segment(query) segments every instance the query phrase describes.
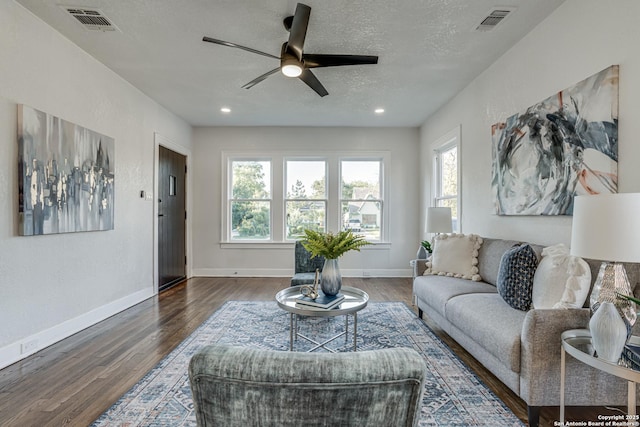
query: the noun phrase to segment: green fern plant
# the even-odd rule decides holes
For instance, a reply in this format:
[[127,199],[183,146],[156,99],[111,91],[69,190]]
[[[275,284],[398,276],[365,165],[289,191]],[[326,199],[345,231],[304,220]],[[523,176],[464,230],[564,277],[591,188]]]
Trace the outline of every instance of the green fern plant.
[[616,292],[617,297],[621,299],[625,299],[634,303],[640,306],[640,299],[635,298],[635,297],[622,294],[618,292]]
[[308,229],[304,229],[305,237],[302,241],[303,246],[311,253],[312,257],[323,256],[327,259],[337,259],[345,253],[352,250],[360,251],[361,247],[371,244],[364,236],[353,234],[351,230],[346,230],[336,233],[328,232],[324,233]]

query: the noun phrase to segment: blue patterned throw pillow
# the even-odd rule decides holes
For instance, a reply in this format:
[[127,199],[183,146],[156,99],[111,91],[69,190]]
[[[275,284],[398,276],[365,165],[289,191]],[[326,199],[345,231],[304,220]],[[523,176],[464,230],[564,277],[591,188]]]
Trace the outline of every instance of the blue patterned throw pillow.
[[538,261],[535,251],[527,243],[510,249],[502,256],[499,268],[497,282],[497,289],[502,298],[512,307],[516,309],[526,311],[530,309],[532,302],[533,279],[537,267]]

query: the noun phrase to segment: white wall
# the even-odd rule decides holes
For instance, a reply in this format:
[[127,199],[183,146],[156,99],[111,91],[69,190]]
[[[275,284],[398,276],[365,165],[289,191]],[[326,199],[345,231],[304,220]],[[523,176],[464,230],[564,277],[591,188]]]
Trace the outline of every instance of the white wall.
[[293,272],[293,245],[289,244],[266,248],[247,248],[237,249],[221,247],[221,229],[222,151],[261,152],[272,150],[302,153],[320,150],[357,152],[369,150],[391,152],[391,163],[385,172],[391,187],[388,192],[390,244],[380,248],[364,247],[361,252],[348,253],[339,261],[343,276],[357,276],[367,273],[372,276],[389,276],[410,275],[409,260],[414,259],[421,236],[417,234],[416,225],[418,221],[418,181],[416,175],[418,168],[418,145],[419,137],[417,128],[290,128],[268,127],[238,128],[195,128],[194,134],[193,158],[194,170],[193,183],[194,191],[193,238],[193,274],[211,276],[225,275],[252,276],[290,276]]
[[[154,131],[190,149],[191,127],[147,97],[13,1],[1,1],[0,7],[0,363],[1,367],[153,295],[155,288],[153,280],[153,203],[139,198],[140,190],[153,191]],[[24,104],[115,138],[115,231],[25,237],[18,237],[17,105]],[[28,342],[32,347],[23,353],[20,346]]]
[[[640,14],[640,3],[636,0],[617,0],[606,2],[598,0],[568,0],[490,67],[444,107],[426,121],[421,128],[421,177],[431,177],[431,144],[456,125],[461,125],[462,201],[462,232],[494,237],[505,237],[544,244],[570,243],[571,217],[495,216],[491,186],[491,125],[588,77],[613,64],[620,64],[619,106],[619,192],[640,192],[640,169],[636,166],[640,155],[640,96],[640,50],[637,46],[639,35],[637,19]],[[421,205],[426,206],[430,197],[428,181],[424,178]]]

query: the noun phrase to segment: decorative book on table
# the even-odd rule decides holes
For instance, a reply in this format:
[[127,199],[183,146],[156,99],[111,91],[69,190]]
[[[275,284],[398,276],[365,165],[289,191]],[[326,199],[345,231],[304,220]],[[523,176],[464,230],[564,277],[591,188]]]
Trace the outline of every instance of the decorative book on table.
[[296,299],[296,305],[308,306],[311,307],[327,309],[334,307],[345,299],[343,294],[337,293],[339,294],[332,296],[328,296],[321,293],[315,300],[305,296],[301,296]]
[[635,370],[640,370],[640,346],[635,345],[631,344],[627,344],[624,348],[622,354],[622,358],[626,365],[628,367]]

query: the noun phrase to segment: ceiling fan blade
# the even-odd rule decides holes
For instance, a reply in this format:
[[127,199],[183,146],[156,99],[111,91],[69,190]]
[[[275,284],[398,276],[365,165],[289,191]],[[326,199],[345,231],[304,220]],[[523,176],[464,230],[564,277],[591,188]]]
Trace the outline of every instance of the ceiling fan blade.
[[261,82],[271,75],[279,71],[280,71],[280,67],[273,69],[249,82],[242,86],[242,88],[249,89]]
[[277,56],[271,55],[271,54],[254,49],[240,45],[229,42],[208,37],[203,37],[203,41],[229,47],[241,49],[246,51],[265,56],[276,59],[281,59]]
[[343,55],[321,54],[304,54],[303,57],[304,63],[306,68],[328,67],[352,65],[378,64],[378,56],[360,55]]
[[309,20],[311,8],[304,4],[298,2],[296,9],[290,31],[288,46],[291,52],[296,55],[297,58],[300,62],[302,59],[302,53]]
[[309,70],[305,69],[299,77],[300,81],[301,80],[314,90],[319,96],[323,97],[329,94],[327,91],[314,74]]

